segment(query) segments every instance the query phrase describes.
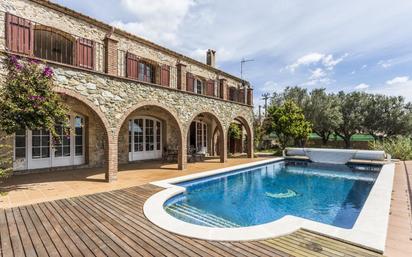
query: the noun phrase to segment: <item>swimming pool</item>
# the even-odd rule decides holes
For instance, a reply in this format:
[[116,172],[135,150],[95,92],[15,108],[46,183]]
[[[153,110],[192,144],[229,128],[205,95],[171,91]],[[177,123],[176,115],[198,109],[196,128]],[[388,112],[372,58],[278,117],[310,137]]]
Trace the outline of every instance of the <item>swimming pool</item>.
[[164,205],[165,210],[171,215],[186,222],[199,225],[213,227],[243,227],[263,224],[277,220],[287,215],[292,215],[343,228],[352,228],[382,167],[375,165],[337,165],[313,163],[301,161],[282,161],[258,166],[215,176],[208,177],[176,184],[185,188],[185,192],[170,199]]
[[384,251],[388,223],[395,164],[390,162],[382,165],[360,164],[347,165],[327,165],[296,161],[292,161],[288,158],[278,157],[230,167],[213,170],[150,183],[163,189],[149,197],[143,205],[144,214],[152,223],[168,231],[179,235],[206,240],[234,241],[260,240],[289,234],[301,228],[360,244],[380,251]]

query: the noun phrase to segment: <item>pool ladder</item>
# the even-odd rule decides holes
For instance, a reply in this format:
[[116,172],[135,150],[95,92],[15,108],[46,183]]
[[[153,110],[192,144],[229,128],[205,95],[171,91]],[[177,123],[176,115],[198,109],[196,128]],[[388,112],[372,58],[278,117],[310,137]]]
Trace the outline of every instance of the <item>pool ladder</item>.
[[173,204],[175,205],[170,205],[166,207],[166,211],[172,214],[173,213],[175,217],[180,217],[186,220],[190,220],[197,224],[206,226],[210,227],[227,228],[241,227],[239,225],[227,220],[212,214],[206,213],[199,209],[189,205],[185,204]]

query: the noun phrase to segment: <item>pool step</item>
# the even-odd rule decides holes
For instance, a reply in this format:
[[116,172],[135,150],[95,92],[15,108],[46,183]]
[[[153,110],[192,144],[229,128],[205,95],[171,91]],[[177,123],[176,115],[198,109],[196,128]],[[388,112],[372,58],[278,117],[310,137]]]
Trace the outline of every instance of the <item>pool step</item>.
[[191,220],[195,223],[211,227],[228,228],[235,227],[239,227],[239,225],[222,218],[215,215],[206,213],[199,209],[186,204],[176,204],[172,205],[166,206],[166,210],[173,213],[178,217],[181,217],[187,220]]

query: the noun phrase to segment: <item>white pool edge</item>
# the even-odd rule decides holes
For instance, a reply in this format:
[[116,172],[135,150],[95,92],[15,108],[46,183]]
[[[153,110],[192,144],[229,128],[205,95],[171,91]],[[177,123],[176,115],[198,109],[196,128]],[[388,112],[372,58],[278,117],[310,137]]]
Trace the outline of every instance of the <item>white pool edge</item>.
[[345,229],[289,215],[275,221],[265,224],[247,227],[235,228],[213,228],[193,224],[182,221],[172,216],[165,211],[163,207],[164,203],[170,198],[185,191],[185,188],[172,184],[218,174],[230,171],[283,160],[285,158],[273,158],[271,159],[244,164],[175,178],[153,182],[150,184],[165,188],[165,189],[151,196],[144,204],[143,209],[145,216],[154,224],[168,231],[181,235],[199,239],[221,241],[237,241],[260,240],[276,237],[292,233],[301,228],[307,229],[375,249],[384,252],[389,217],[391,198],[395,168],[395,163],[384,164],[379,175],[373,186],[353,228],[351,229]]

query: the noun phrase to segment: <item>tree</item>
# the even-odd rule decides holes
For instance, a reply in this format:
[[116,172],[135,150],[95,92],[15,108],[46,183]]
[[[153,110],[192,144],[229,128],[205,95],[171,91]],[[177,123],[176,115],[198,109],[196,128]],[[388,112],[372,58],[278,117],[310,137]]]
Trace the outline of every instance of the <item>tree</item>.
[[304,115],[302,109],[297,106],[292,100],[286,100],[281,106],[271,105],[269,108],[267,121],[265,121],[266,126],[266,130],[268,134],[275,132],[282,150],[289,144],[293,141],[296,143],[302,143],[302,141],[306,140],[309,135],[311,131],[311,124],[306,120]]
[[319,136],[320,136],[324,145],[326,144],[329,138],[338,127],[342,120],[342,116],[339,110],[335,95],[331,94],[327,94],[324,89],[315,89],[311,91],[308,102],[306,108],[305,116],[313,125],[312,130]]
[[[11,55],[4,61],[8,70],[8,74],[4,84],[0,91],[0,131],[4,132],[9,136],[18,131],[25,130],[45,129],[51,132],[54,139],[58,140],[57,134],[55,128],[55,124],[65,124],[67,119],[67,108],[61,103],[59,95],[53,91],[53,70],[49,67],[42,64],[34,60],[26,59],[19,60],[16,56]],[[10,169],[10,163],[8,155],[3,153],[0,157],[0,174],[6,174]],[[8,148],[3,142],[2,149]],[[1,139],[4,141],[5,137]]]
[[242,135],[242,131],[239,125],[235,123],[231,123],[229,127],[229,129],[228,133],[230,138],[236,139],[240,139]]
[[306,106],[309,100],[309,96],[307,90],[307,89],[296,86],[292,87],[286,87],[282,93],[273,93],[271,101],[271,105],[274,105],[278,106],[282,105],[285,101],[290,100],[294,102],[299,107],[303,110],[304,114],[306,114],[305,112]]
[[29,60],[20,60],[14,56],[10,56],[6,62],[7,67],[9,71],[5,84],[0,95],[0,129],[10,135],[18,131],[27,129],[32,130],[39,128],[49,130],[55,136],[55,124],[67,123],[67,109],[61,102],[60,96],[53,91],[53,70],[47,66],[42,69],[40,65],[37,61]]
[[337,95],[337,101],[342,118],[341,122],[335,131],[336,135],[340,136],[344,140],[346,148],[350,148],[350,141],[352,136],[357,133],[361,132],[363,127],[365,112],[364,114],[365,106],[365,102],[367,95],[361,92],[354,92],[346,94],[341,90]]

